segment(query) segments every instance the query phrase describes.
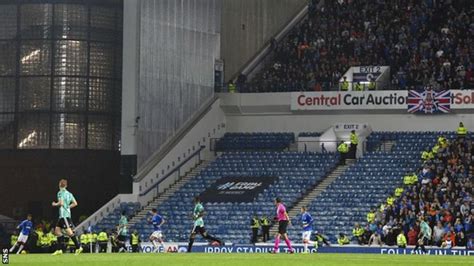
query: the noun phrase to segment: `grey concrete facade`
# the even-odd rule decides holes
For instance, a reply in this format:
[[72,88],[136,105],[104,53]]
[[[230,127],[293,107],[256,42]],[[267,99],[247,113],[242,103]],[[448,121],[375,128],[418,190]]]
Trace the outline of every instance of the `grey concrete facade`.
[[244,64],[248,61],[276,34],[307,4],[308,0],[222,0],[221,41],[221,57],[225,63],[225,80],[228,80],[237,74]]

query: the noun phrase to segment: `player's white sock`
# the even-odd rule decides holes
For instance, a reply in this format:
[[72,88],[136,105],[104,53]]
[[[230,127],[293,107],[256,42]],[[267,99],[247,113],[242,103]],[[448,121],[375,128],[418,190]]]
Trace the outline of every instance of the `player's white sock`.
[[17,246],[16,242],[11,248],[9,251],[9,253],[12,253],[16,247]]
[[308,252],[308,243],[306,242],[304,242],[304,252]]
[[22,251],[24,247],[23,243],[22,246],[21,244],[16,254],[20,254],[21,250]]
[[152,252],[157,252],[159,250],[158,243],[156,240],[152,240],[152,243],[154,247],[154,251]]
[[155,247],[154,252],[158,252],[160,251],[160,247],[159,244],[161,243],[156,240],[152,240],[154,241],[152,242],[154,247]]

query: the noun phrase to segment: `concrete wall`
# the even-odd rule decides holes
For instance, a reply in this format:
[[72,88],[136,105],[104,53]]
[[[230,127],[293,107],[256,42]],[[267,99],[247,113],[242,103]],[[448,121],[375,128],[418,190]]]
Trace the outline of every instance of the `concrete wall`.
[[[305,6],[308,0],[126,0],[124,4],[124,16],[123,63],[122,124],[121,155],[137,155],[138,169],[161,147],[206,100],[213,96],[214,82],[214,63],[216,59],[225,59],[225,74],[228,79],[248,61]],[[136,117],[140,117],[139,121],[135,124]]]
[[222,0],[222,12],[221,27],[222,31],[221,38],[221,57],[225,63],[225,79],[227,80],[237,73],[242,66],[248,61],[276,34],[307,4],[308,0]]
[[[220,107],[220,100],[216,99],[212,104],[204,115],[167,154],[163,159],[146,172],[144,170],[139,172],[137,176],[143,175],[142,179],[133,183],[133,193],[129,194],[118,194],[94,213],[78,226],[78,230],[82,230],[93,224],[94,225],[112,212],[119,206],[121,202],[133,202],[138,201],[144,206],[154,197],[175,182],[179,174],[183,175],[198,163],[199,159],[211,160],[215,155],[209,151],[209,145],[212,138],[221,138],[224,134],[226,130],[225,114]],[[200,157],[195,156],[189,159],[196,149],[197,151],[201,145],[207,147],[200,152]],[[179,166],[188,158],[189,161],[180,167],[180,172],[173,172],[173,169]],[[164,181],[160,180],[166,177]]]
[[[157,182],[169,174],[172,169],[186,159],[196,150],[201,146],[207,147],[201,153],[201,159],[209,159],[209,146],[212,138],[218,138],[222,137],[226,130],[225,116],[220,106],[220,101],[218,98],[212,105],[209,110],[178,143],[174,146],[172,150],[147,173],[138,173],[138,175],[146,175],[138,182],[133,182],[133,194],[137,195],[156,185]],[[167,181],[160,183],[156,190],[151,191],[146,195],[139,197],[139,201],[144,204],[155,196],[158,191],[161,192],[171,184],[178,178],[178,172],[173,175],[168,177]],[[185,165],[179,173],[182,174],[194,166],[195,160],[191,160],[189,164]]]
[[474,129],[474,119],[472,114],[449,114],[437,116],[425,116],[406,114],[352,114],[348,113],[343,115],[339,114],[317,114],[269,115],[253,115],[227,116],[228,132],[321,132],[333,125],[337,123],[366,123],[370,125],[374,131],[455,131],[461,120],[470,130]]
[[406,110],[351,110],[329,111],[292,111],[290,107],[290,93],[265,93],[257,94],[220,94],[222,108],[226,114],[227,132],[321,132],[337,123],[367,123],[375,131],[453,131],[457,129],[458,124],[461,120],[469,130],[474,130],[474,109],[453,110],[448,114],[429,115],[419,114],[409,114]]
[[122,69],[122,106],[121,139],[121,155],[137,155],[136,138],[136,124],[135,120],[138,115],[137,110],[137,99],[139,79],[139,57],[140,33],[139,29],[141,12],[138,0],[128,0],[124,2],[123,46],[123,61],[124,63]]
[[[124,51],[122,118],[122,155],[137,155],[137,161],[138,169],[201,107],[207,100],[213,97],[214,91],[214,61],[219,58],[220,50],[221,0],[126,0],[124,6],[124,35],[123,39]],[[140,116],[138,123],[134,120]]]

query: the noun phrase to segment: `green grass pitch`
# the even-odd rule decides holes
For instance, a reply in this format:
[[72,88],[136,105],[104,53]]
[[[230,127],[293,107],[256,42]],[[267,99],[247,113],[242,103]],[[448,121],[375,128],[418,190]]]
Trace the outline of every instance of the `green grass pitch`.
[[213,266],[217,265],[240,266],[262,265],[263,266],[285,265],[296,266],[302,265],[306,266],[317,265],[341,265],[345,266],[356,265],[394,265],[398,266],[411,265],[433,265],[452,266],[459,265],[474,266],[474,258],[467,256],[436,256],[412,255],[345,254],[236,254],[175,253],[159,254],[138,254],[123,253],[119,254],[83,254],[76,256],[70,254],[66,254],[59,256],[53,256],[46,254],[10,255],[10,265],[61,266],[93,266],[97,265],[126,266],[136,266],[161,265],[165,266],[178,265],[192,265]]

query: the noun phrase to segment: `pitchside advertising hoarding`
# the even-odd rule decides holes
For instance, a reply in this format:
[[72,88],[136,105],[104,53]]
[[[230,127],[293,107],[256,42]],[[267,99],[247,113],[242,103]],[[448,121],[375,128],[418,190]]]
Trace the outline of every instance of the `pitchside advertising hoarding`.
[[439,112],[446,113],[452,110],[465,109],[474,109],[474,90],[447,90],[439,92],[432,92],[428,90],[422,90],[420,91],[355,91],[343,92],[339,91],[317,92],[297,92],[291,93],[291,110],[320,110],[324,111],[335,110],[405,110],[412,113],[434,113]]
[[275,182],[279,178],[274,176],[263,176],[259,177],[243,176],[237,177],[224,177],[218,180],[200,195],[200,199],[204,202],[253,202],[256,197],[266,188]]
[[[329,246],[319,247],[318,249],[312,248],[309,249],[311,253],[353,253],[401,255],[422,254],[421,250],[413,251],[413,247],[409,247],[405,249],[394,247],[373,247],[349,245],[350,246]],[[198,253],[267,253],[273,249],[273,244],[249,245],[242,245],[232,244],[221,246],[214,246],[203,244],[196,243],[193,247],[192,251]],[[451,249],[431,248],[427,248],[427,255],[442,255],[465,256],[474,256],[474,250],[468,250],[456,247]],[[174,253],[180,253],[187,252],[187,243],[166,243],[163,252]],[[139,249],[142,253],[152,253],[154,248],[151,242],[142,242]],[[296,253],[303,253],[303,245],[299,244],[294,244],[293,247]],[[288,252],[287,247],[280,247],[280,252],[283,253]],[[129,252],[132,248],[128,246]]]

